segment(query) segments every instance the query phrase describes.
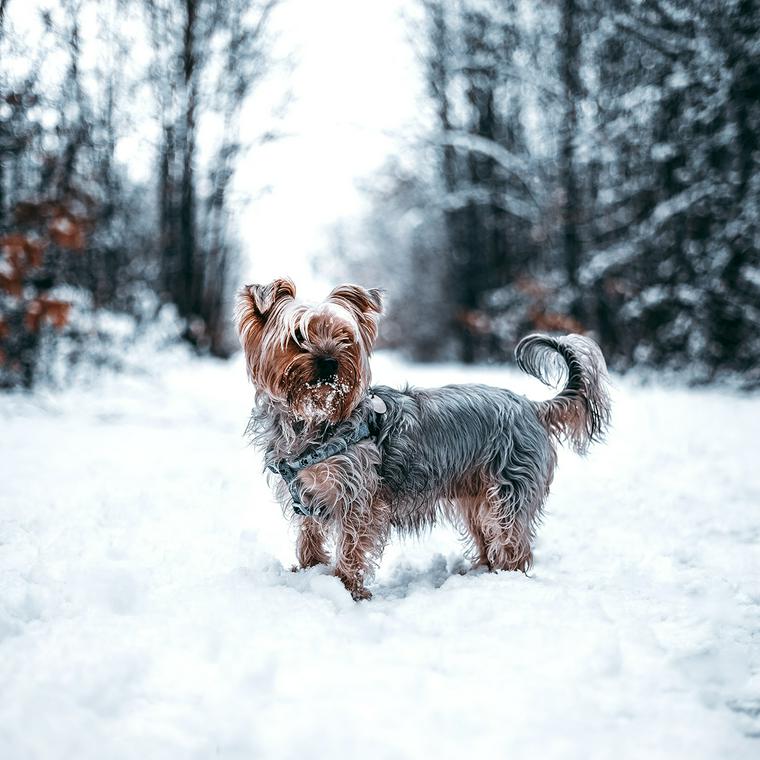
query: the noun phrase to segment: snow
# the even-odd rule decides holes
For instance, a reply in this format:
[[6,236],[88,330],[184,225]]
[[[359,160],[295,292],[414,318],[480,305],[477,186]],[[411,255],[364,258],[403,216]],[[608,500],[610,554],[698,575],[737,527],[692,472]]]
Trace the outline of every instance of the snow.
[[[662,758],[757,757],[760,722],[760,475],[756,457],[760,398],[721,390],[694,390],[616,379],[614,429],[606,446],[595,448],[586,460],[563,453],[530,575],[466,573],[455,534],[443,527],[421,542],[394,543],[386,553],[370,602],[356,604],[324,568],[293,574],[293,534],[265,486],[259,457],[242,439],[251,396],[240,359],[227,364],[174,357],[158,360],[151,375],[106,375],[86,389],[0,397],[0,756],[5,760],[36,758],[419,758],[423,757]],[[467,380],[505,385],[534,396],[547,395],[532,380],[502,368],[413,367],[382,355],[374,361],[377,381],[428,385]]]
[[290,0],[280,3],[271,16],[276,56],[295,64],[263,81],[244,110],[242,122],[248,130],[271,121],[272,104],[282,102],[284,91],[292,94],[277,126],[285,138],[262,145],[242,156],[235,183],[243,194],[257,199],[241,211],[240,228],[246,231],[243,242],[247,254],[243,258],[246,281],[264,282],[296,269],[306,269],[306,276],[297,278],[299,294],[321,298],[330,288],[329,279],[305,262],[305,253],[333,256],[333,226],[339,219],[347,221],[365,212],[367,199],[360,186],[384,164],[389,154],[402,150],[410,133],[426,122],[422,100],[424,84],[405,18],[417,14],[414,4],[404,0],[359,3],[354,0]]

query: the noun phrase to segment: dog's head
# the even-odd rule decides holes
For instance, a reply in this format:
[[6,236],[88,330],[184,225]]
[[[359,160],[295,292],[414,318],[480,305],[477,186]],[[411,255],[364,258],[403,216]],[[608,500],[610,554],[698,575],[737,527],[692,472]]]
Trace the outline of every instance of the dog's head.
[[290,279],[278,279],[269,284],[245,286],[239,293],[237,305],[237,324],[250,378],[258,391],[287,406],[295,417],[309,421],[337,422],[348,417],[365,392],[370,382],[369,357],[377,336],[377,324],[382,311],[382,293],[374,288],[368,290],[356,285],[337,286],[322,303],[310,306],[297,303],[295,285]]

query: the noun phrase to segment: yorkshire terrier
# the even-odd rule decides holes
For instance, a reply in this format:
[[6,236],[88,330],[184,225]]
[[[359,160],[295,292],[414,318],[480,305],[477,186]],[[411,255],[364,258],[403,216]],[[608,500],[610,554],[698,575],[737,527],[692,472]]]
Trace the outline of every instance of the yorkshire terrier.
[[334,547],[336,573],[355,600],[370,598],[366,586],[393,529],[402,534],[417,534],[444,518],[456,524],[468,542],[475,565],[492,570],[528,570],[532,564],[532,544],[556,465],[556,444],[567,440],[579,454],[604,436],[610,416],[606,366],[600,350],[591,339],[577,335],[556,338],[533,334],[521,340],[515,352],[518,367],[549,385],[558,373],[566,378],[565,387],[552,400],[535,402],[505,389],[473,384],[424,389],[371,386],[370,359],[383,309],[381,291],[348,284],[336,287],[322,303],[311,307],[297,302],[294,282],[280,278],[269,284],[245,286],[238,295],[237,322],[249,374],[257,394],[248,432],[265,449],[265,463],[274,476],[277,499],[298,524],[297,557],[300,568],[329,563],[328,546]]

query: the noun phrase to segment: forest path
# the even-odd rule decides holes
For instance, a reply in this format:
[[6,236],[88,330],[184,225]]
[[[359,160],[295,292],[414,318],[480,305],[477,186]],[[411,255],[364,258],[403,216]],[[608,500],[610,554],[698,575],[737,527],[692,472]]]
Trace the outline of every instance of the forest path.
[[[242,758],[527,756],[539,748],[542,758],[684,758],[755,757],[760,743],[760,468],[756,462],[760,399],[716,390],[671,390],[616,380],[613,433],[585,459],[563,452],[530,576],[508,573],[459,575],[461,549],[453,531],[443,526],[422,542],[395,543],[388,549],[368,603],[354,604],[337,581],[322,569],[292,574],[293,536],[263,481],[258,456],[242,438],[251,396],[241,364],[183,360],[145,377],[110,377],[89,388],[52,395],[0,396],[0,750],[1,758]],[[378,382],[428,385],[469,380],[503,385],[536,395],[534,382],[510,370],[404,366],[383,355],[374,364]]]

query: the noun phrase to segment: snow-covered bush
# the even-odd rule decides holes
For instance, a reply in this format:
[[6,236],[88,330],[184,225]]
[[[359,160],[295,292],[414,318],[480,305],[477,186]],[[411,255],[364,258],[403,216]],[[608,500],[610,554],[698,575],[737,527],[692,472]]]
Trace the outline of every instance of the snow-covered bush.
[[75,384],[85,384],[102,372],[112,371],[142,373],[156,369],[172,357],[187,354],[191,349],[181,341],[184,322],[179,317],[175,306],[171,304],[160,305],[156,296],[146,289],[135,293],[135,310],[133,314],[93,308],[91,295],[83,291],[64,286],[54,291],[57,296],[71,304],[69,321],[61,331],[43,330],[39,352],[37,383],[57,387]]

